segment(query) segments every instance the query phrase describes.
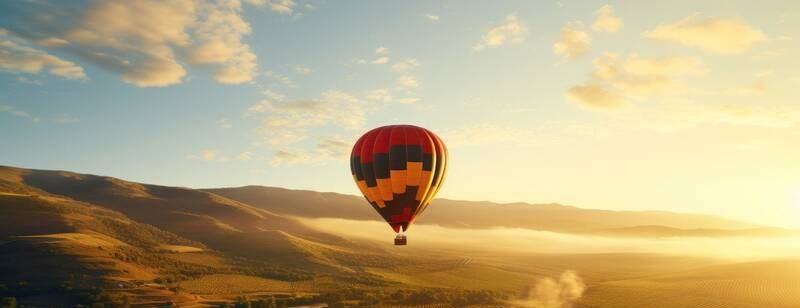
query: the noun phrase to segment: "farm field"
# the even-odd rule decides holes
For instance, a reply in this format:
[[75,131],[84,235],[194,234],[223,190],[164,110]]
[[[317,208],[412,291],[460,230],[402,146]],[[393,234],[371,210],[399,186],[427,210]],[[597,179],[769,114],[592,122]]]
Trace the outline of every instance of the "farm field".
[[242,275],[236,275],[216,274],[202,277],[198,279],[181,282],[180,286],[188,292],[196,294],[207,295],[236,295],[256,293],[290,293],[295,291],[292,283],[284,281],[266,279],[258,277]]
[[780,260],[729,264],[713,266],[670,274],[633,279],[604,282],[588,288],[585,297],[581,299],[580,304],[590,307],[700,307],[720,308],[725,307],[767,307],[771,308],[786,307],[797,307],[800,303],[800,260]]

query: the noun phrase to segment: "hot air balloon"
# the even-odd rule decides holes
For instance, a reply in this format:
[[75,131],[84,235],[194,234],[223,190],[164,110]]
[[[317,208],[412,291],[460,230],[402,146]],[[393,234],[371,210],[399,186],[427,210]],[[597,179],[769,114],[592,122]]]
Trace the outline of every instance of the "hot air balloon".
[[395,239],[395,245],[406,245],[406,237],[402,232],[406,232],[414,219],[424,211],[440,188],[447,170],[447,150],[439,137],[427,129],[411,125],[391,125],[376,128],[364,134],[355,144],[351,153],[351,172],[359,189],[372,206],[389,224],[398,235]]

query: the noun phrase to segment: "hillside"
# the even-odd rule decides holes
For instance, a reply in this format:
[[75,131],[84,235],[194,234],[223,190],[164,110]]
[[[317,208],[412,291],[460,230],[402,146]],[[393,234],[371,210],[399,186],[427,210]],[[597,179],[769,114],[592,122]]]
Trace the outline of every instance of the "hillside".
[[[191,264],[172,259],[159,247],[168,246],[192,247],[202,255],[214,255],[205,245],[130,219],[120,213],[82,202],[54,196],[42,196],[0,192],[0,274],[0,293],[9,293],[18,296],[31,295],[27,302],[32,305],[50,305],[54,301],[62,304],[110,301],[112,297],[120,298],[118,293],[102,292],[104,286],[119,284],[130,285],[137,281],[151,281],[159,277],[175,277],[201,274],[211,269],[208,265]],[[139,287],[136,292],[152,295],[165,301],[172,297],[158,288],[148,287]],[[43,292],[50,294],[48,298],[40,299],[35,296]]]
[[[381,253],[381,249],[369,244],[357,244],[334,235],[316,231],[289,217],[276,214],[210,193],[191,189],[139,184],[113,178],[59,171],[47,171],[0,167],[0,250],[7,252],[0,277],[0,298],[4,294],[23,295],[29,303],[50,305],[54,302],[119,301],[129,296],[148,294],[155,302],[177,300],[188,303],[193,301],[181,299],[181,293],[163,292],[167,287],[177,287],[179,281],[201,277],[208,274],[249,275],[288,282],[314,279],[316,275],[335,275],[342,283],[358,283],[381,284],[371,275],[365,274],[349,260],[366,260]],[[38,303],[34,294],[45,291],[63,294],[63,298]],[[131,290],[105,289],[118,281],[125,281]],[[53,266],[64,263],[64,270],[53,270]],[[92,280],[80,279],[86,275],[91,276]],[[160,283],[146,284],[158,278]]]
[[114,178],[60,171],[29,170],[5,167],[0,169],[0,182],[4,182],[6,186],[46,193],[88,203],[119,212],[132,219],[195,240],[208,244],[213,247],[224,246],[228,250],[246,252],[250,247],[232,247],[229,243],[238,237],[273,230],[280,230],[322,242],[346,242],[346,240],[331,235],[318,232],[302,224],[290,217],[275,214],[265,209],[261,209],[211,193],[192,189],[134,183]]
[[[563,232],[598,232],[610,229],[659,225],[675,231],[674,235],[688,235],[680,229],[716,229],[723,233],[728,229],[752,229],[760,226],[708,215],[701,215],[651,211],[619,211],[584,209],[556,204],[498,203],[437,199],[415,223],[420,224],[435,224],[446,227],[469,228],[485,228],[498,227],[519,228]],[[381,220],[370,207],[366,206],[362,198],[357,196],[258,186],[246,186],[237,188],[204,189],[206,191],[277,213],[310,218],[336,218],[360,220]],[[625,235],[633,234],[634,229],[627,231]],[[649,232],[642,232],[641,236],[649,236]],[[604,234],[615,235],[613,231]],[[702,235],[714,234],[709,232]]]
[[[469,242],[447,235],[428,234],[427,245],[392,246],[381,234],[359,224],[378,226],[377,217],[357,196],[254,186],[203,190],[136,183],[110,177],[67,172],[0,167],[0,297],[16,297],[25,306],[73,307],[78,304],[144,307],[215,307],[247,298],[253,302],[275,299],[283,306],[330,303],[340,306],[371,307],[378,303],[391,307],[458,307],[498,305],[541,280],[568,271],[578,271],[587,286],[587,294],[575,307],[616,307],[613,297],[630,298],[631,307],[657,305],[676,292],[698,287],[697,281],[722,289],[693,294],[684,306],[725,305],[717,296],[740,289],[749,293],[739,296],[748,303],[777,307],[795,298],[764,299],[772,294],[755,288],[765,276],[752,276],[748,271],[774,272],[779,265],[758,265],[671,250],[669,254],[631,252],[628,248],[644,243],[627,237],[702,236],[721,244],[729,236],[795,236],[792,230],[764,228],[710,216],[657,212],[629,212],[588,210],[560,205],[504,204],[439,199],[419,221],[419,230],[454,230],[439,234],[469,234]],[[606,245],[595,235],[601,235],[623,252],[589,253],[578,247],[553,253],[544,250],[551,245]],[[345,235],[312,223],[333,217],[356,232],[374,232],[380,240]],[[479,246],[487,240],[511,243],[526,249],[496,251]],[[541,237],[508,239],[521,231],[511,228],[546,230]],[[776,285],[794,281],[796,275],[787,271]],[[713,277],[738,279],[741,284],[724,284]],[[486,228],[503,227],[495,237],[489,239]],[[651,239],[649,244],[665,244],[676,241]],[[423,234],[411,236],[422,243]]]

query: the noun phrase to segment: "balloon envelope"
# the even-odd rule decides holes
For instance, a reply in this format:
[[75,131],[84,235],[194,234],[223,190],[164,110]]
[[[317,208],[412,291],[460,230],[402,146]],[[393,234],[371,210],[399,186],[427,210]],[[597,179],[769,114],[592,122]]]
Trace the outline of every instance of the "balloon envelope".
[[390,225],[395,232],[405,231],[417,216],[424,211],[440,188],[445,176],[447,165],[447,151],[441,139],[427,129],[410,125],[393,125],[376,128],[366,133],[355,144],[351,153],[351,172],[358,187],[367,200],[373,207]]

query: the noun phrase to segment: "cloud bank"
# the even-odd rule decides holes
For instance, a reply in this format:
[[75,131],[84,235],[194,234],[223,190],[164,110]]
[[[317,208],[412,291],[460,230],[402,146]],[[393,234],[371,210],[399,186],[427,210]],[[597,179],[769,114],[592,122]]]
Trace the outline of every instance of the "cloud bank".
[[571,22],[564,26],[562,29],[561,35],[559,39],[553,46],[553,53],[564,58],[571,60],[579,57],[585,54],[589,51],[590,43],[590,39],[589,34],[582,30],[583,26],[580,22]]
[[[251,81],[256,74],[257,58],[242,38],[250,33],[251,28],[241,15],[243,8],[238,0],[224,1],[182,0],[170,1],[143,0],[139,1],[103,1],[91,2],[82,6],[65,2],[39,2],[24,6],[11,4],[5,7],[6,14],[12,15],[8,30],[34,44],[47,48],[58,49],[118,74],[123,81],[141,87],[162,87],[180,83],[187,77],[187,66],[211,70],[216,81],[226,84],[237,84]],[[63,70],[62,75],[79,76],[83,71],[73,68],[68,72]]]
[[22,72],[30,74],[37,74],[42,71],[46,71],[50,74],[68,79],[87,79],[82,67],[70,61],[65,60],[36,48],[27,45],[21,40],[10,36],[7,31],[0,29],[0,70],[12,72]]
[[654,29],[644,33],[645,37],[653,39],[678,43],[686,46],[699,48],[712,53],[725,54],[737,54],[748,50],[757,43],[764,41],[767,37],[762,31],[741,20],[729,18],[705,17],[695,13],[674,23],[660,25]]
[[622,28],[624,24],[622,20],[615,15],[613,8],[609,5],[605,5],[599,9],[595,12],[596,18],[591,27],[593,31],[598,32],[604,32],[613,33],[618,31]]

